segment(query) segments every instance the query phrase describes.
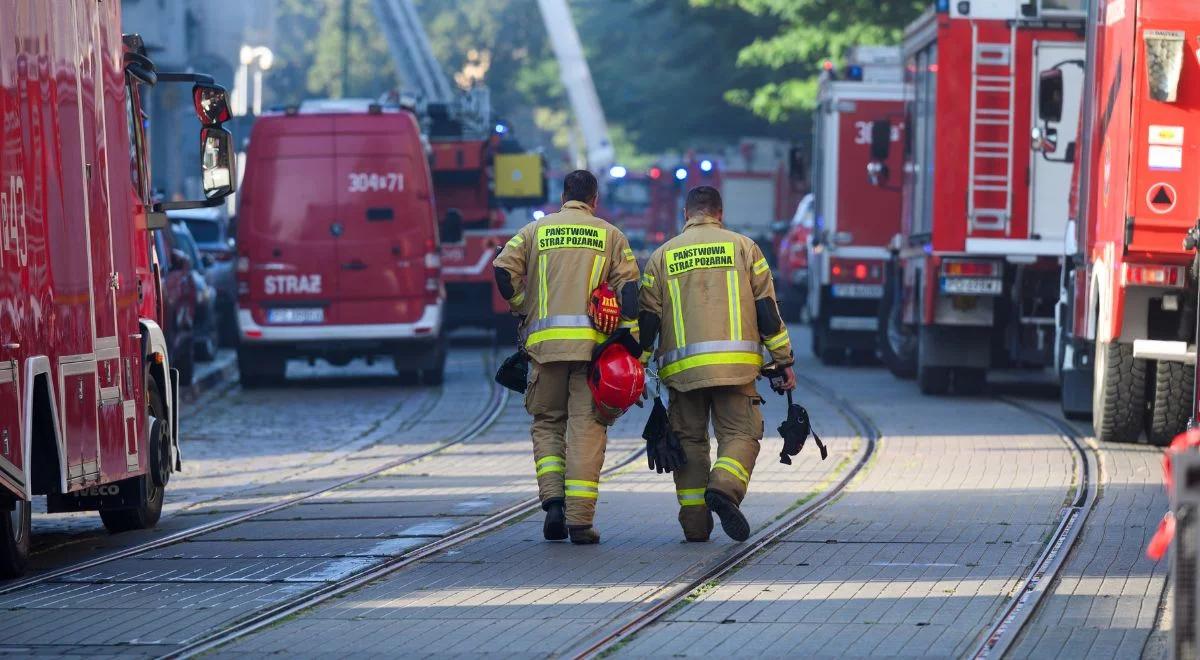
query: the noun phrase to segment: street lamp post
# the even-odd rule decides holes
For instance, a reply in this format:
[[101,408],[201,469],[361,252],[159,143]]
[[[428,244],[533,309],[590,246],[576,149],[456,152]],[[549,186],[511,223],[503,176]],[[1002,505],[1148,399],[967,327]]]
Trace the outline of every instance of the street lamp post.
[[[236,116],[245,116],[250,110],[256,116],[262,113],[262,86],[263,72],[267,71],[273,66],[274,54],[268,47],[243,45],[240,50],[240,65],[236,75],[233,93],[233,111]],[[248,90],[250,86],[250,70],[253,65],[253,102],[250,102]]]

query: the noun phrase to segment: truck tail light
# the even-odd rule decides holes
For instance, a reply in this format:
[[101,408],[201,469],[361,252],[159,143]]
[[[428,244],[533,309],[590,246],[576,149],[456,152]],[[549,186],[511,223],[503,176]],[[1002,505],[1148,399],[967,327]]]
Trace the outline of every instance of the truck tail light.
[[1000,262],[995,261],[948,259],[942,262],[942,275],[946,277],[978,277],[991,278],[1000,277]]
[[838,283],[882,283],[882,266],[877,262],[836,259],[831,261],[831,281]]
[[438,248],[434,241],[430,240],[426,244],[426,253],[424,258],[426,303],[431,304],[436,303],[441,293],[441,273],[442,263]]
[[1170,266],[1139,264],[1124,264],[1123,279],[1123,285],[1176,287],[1184,285],[1184,266]]

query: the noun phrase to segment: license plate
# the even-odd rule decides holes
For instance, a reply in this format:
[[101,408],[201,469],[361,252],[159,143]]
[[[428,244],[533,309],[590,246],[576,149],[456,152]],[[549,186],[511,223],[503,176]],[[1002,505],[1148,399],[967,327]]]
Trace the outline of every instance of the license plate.
[[986,295],[1000,295],[1002,291],[1002,280],[993,278],[941,278],[941,288],[944,293],[951,294]]
[[273,324],[318,324],[324,322],[324,310],[321,308],[280,308],[278,309],[269,309],[267,315],[267,322]]
[[831,296],[841,298],[881,298],[883,291],[882,285],[860,284],[835,284],[831,286]]

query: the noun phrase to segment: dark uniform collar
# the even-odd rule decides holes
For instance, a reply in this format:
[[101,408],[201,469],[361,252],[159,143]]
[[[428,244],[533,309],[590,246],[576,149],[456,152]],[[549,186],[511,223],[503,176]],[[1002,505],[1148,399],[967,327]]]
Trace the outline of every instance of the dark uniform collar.
[[561,209],[562,211],[571,210],[581,211],[591,215],[593,214],[593,210],[589,205],[584,202],[572,200],[564,203]]
[[696,226],[707,225],[715,225],[719,226],[722,224],[721,220],[711,216],[703,215],[697,215],[688,218],[684,228],[686,230]]

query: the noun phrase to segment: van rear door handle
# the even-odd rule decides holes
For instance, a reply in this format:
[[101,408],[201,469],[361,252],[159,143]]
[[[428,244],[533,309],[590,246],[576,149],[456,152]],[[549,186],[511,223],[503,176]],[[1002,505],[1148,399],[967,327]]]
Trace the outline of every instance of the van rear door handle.
[[353,271],[360,271],[365,270],[368,268],[367,264],[357,259],[353,261],[342,265],[342,270]]

